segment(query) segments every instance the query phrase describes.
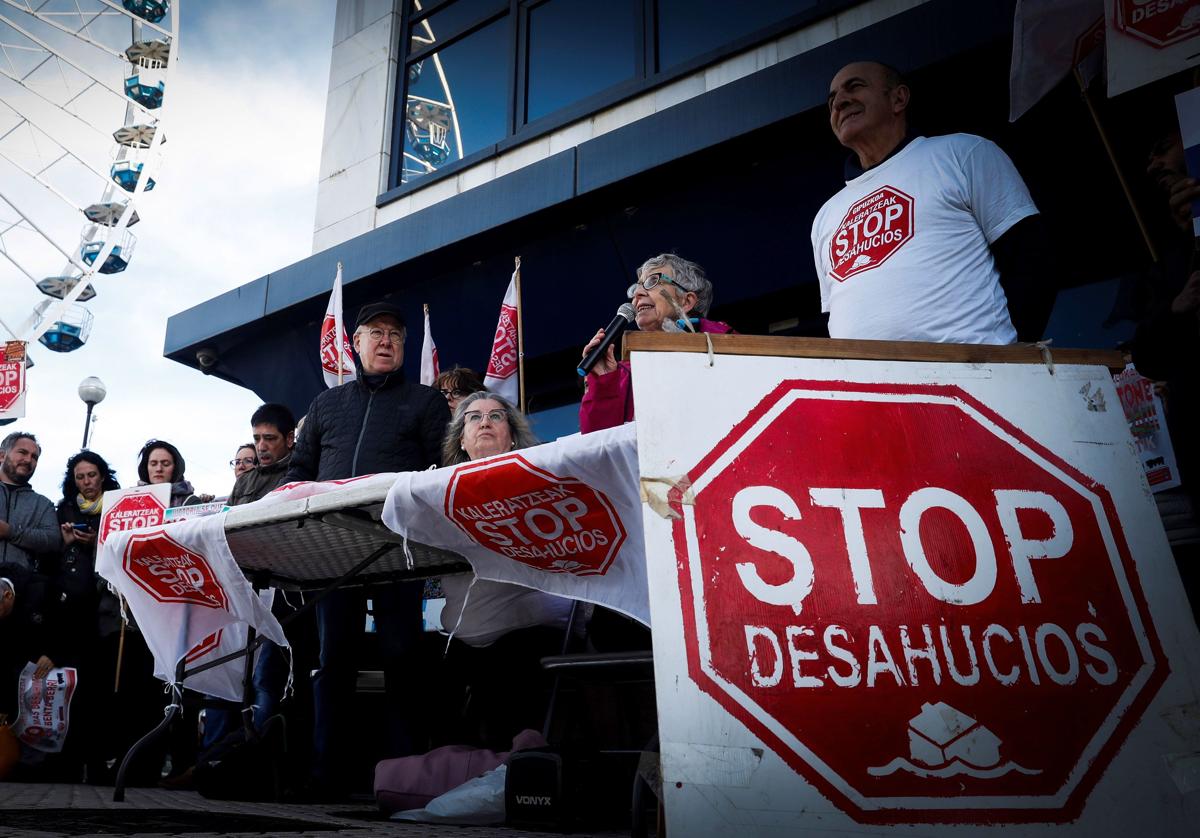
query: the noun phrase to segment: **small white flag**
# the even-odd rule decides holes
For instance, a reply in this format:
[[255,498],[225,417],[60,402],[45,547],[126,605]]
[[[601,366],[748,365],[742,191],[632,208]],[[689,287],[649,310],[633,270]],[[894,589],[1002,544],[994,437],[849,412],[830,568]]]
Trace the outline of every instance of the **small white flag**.
[[345,329],[342,312],[342,265],[339,261],[333,288],[322,324],[320,340],[320,358],[323,378],[327,387],[334,387],[346,381],[354,380],[356,376],[350,342]]
[[432,335],[428,305],[424,305],[424,333],[421,351],[420,372],[420,383],[429,386],[433,387],[440,373],[437,348]]
[[[1064,78],[1091,56],[1097,59],[1101,56],[1104,39],[1104,10],[1102,0],[1018,0],[1014,15],[1013,49],[1010,72],[1010,121],[1015,121],[1041,99]],[[1085,76],[1093,75],[1100,68],[1096,66],[1085,69]]]
[[518,290],[519,266],[514,272],[502,304],[494,338],[492,352],[483,383],[487,390],[498,394],[519,408],[519,387],[518,326],[520,306]]

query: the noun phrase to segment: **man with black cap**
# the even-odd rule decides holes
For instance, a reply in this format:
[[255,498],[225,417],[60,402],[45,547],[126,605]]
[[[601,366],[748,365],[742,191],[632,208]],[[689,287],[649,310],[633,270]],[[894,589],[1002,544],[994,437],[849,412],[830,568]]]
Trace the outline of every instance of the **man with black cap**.
[[[390,302],[364,305],[357,318],[353,340],[358,378],[320,393],[312,402],[293,452],[286,482],[342,479],[375,473],[420,470],[437,463],[450,414],[445,400],[435,389],[405,380],[402,368],[406,330],[401,310]],[[315,726],[311,790],[313,797],[336,797],[345,790],[341,762],[351,743],[366,733],[352,728],[352,706],[357,674],[356,652],[364,629],[364,598],[371,596],[383,658],[388,711],[386,757],[412,754],[414,745],[410,728],[418,693],[407,680],[416,669],[415,659],[421,632],[421,582],[381,584],[368,592],[361,589],[335,591],[318,603],[319,665],[313,680]]]

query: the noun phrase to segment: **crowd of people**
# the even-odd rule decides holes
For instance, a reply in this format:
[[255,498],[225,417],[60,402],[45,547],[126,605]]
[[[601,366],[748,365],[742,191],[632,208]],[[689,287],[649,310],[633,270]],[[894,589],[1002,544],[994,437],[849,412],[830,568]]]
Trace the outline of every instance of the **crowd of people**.
[[[830,337],[1002,344],[1041,338],[1055,294],[1044,253],[1041,217],[1014,165],[994,143],[968,134],[924,138],[911,131],[907,116],[912,91],[899,73],[884,64],[859,61],[840,70],[829,85],[831,131],[848,150],[845,188],[829,199],[813,222],[811,240]],[[412,682],[419,665],[422,583],[404,581],[340,589],[317,601],[311,626],[288,623],[294,653],[314,666],[296,665],[297,694],[311,695],[311,756],[304,792],[309,799],[341,795],[357,737],[350,727],[367,599],[372,602],[387,696],[383,751],[395,757],[448,741],[502,749],[521,729],[540,726],[549,686],[536,661],[560,648],[573,603],[523,587],[447,576],[442,622],[452,634],[438,673],[438,698],[432,708]],[[42,453],[33,433],[13,432],[0,445],[0,712],[12,710],[16,673],[29,661],[43,671],[58,665],[78,666],[81,680],[63,770],[86,769],[89,780],[111,780],[112,766],[162,706],[149,655],[132,624],[122,628],[120,604],[93,572],[103,492],[120,486],[105,458],[85,449],[68,459],[58,508],[28,486]],[[526,417],[466,368],[449,369],[429,388],[403,376],[406,324],[398,306],[380,301],[359,310],[352,339],[358,377],[317,394],[299,427],[288,407],[266,403],[250,417],[252,442],[238,446],[230,463],[236,477],[227,504],[250,504],[285,482],[336,479],[447,466],[537,444]],[[709,319],[714,287],[699,265],[667,252],[642,263],[629,290],[638,330],[732,333],[731,325]],[[1188,410],[1196,392],[1194,366],[1175,366],[1199,340],[1200,274],[1189,269],[1157,283],[1153,308],[1134,348],[1134,358],[1178,389],[1180,410]],[[630,367],[609,347],[586,376],[579,425],[585,434],[635,419]],[[205,502],[186,479],[184,455],[168,441],[150,440],[138,455],[138,484],[171,484],[171,505]],[[254,670],[256,726],[281,708],[289,666],[284,651],[267,643]],[[202,742],[172,749],[172,771],[182,777],[197,755],[239,727],[241,708],[226,702],[208,701]],[[1149,169],[1178,209],[1200,194],[1200,186],[1186,176],[1180,153],[1157,150]],[[650,642],[612,613],[597,609],[591,618],[592,642]],[[149,752],[141,769],[151,782],[162,768],[164,754]],[[1185,479],[1194,481],[1194,454],[1180,449]],[[298,603],[277,596],[276,614],[285,617]],[[602,330],[583,348],[585,356],[603,341]]]

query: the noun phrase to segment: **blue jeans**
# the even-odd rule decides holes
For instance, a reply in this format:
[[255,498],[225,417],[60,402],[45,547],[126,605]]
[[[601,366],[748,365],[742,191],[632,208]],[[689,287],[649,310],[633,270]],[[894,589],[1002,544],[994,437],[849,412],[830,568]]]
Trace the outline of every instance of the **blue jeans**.
[[[262,731],[268,718],[278,712],[289,670],[288,660],[280,647],[272,641],[265,641],[258,652],[252,677],[255,704],[253,722],[257,730]],[[205,703],[205,720],[201,751],[206,750],[230,733],[240,728],[242,706],[238,703],[220,699],[208,698]]]
[[347,775],[344,766],[353,742],[380,735],[378,731],[354,730],[351,725],[360,652],[365,625],[365,599],[372,598],[385,678],[385,690],[389,712],[386,724],[386,757],[407,756],[415,751],[412,721],[419,716],[419,690],[413,689],[410,681],[416,671],[421,633],[421,601],[423,582],[394,582],[367,588],[335,590],[316,604],[320,664],[313,678],[314,719],[312,779],[335,788]]

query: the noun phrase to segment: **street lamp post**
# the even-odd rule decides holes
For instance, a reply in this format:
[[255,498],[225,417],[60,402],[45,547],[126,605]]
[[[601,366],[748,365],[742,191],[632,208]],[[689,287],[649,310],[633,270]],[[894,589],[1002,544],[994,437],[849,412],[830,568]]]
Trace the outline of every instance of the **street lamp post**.
[[87,449],[92,413],[94,406],[106,397],[106,388],[102,381],[94,376],[89,376],[80,383],[77,390],[79,397],[87,406],[82,448]]

